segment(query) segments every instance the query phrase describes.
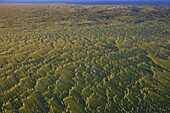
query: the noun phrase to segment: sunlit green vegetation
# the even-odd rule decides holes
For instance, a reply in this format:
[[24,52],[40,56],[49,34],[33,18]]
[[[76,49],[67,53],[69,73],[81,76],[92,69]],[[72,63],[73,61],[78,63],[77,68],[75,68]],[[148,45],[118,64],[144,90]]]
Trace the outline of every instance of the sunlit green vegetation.
[[124,5],[85,5],[63,4],[0,4],[0,112],[6,112],[10,113],[15,112],[35,112],[44,113],[48,112],[52,113],[57,112],[59,113],[64,112],[82,113],[101,112],[111,113],[116,112],[141,112],[145,113],[152,112],[167,112],[170,110],[169,106],[170,90],[170,30],[170,8],[166,6]]

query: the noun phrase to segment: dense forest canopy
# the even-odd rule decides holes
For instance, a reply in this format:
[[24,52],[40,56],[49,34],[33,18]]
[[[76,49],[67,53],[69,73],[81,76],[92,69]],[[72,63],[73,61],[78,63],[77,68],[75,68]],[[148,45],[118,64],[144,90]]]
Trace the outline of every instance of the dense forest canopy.
[[89,5],[63,4],[0,4],[0,112],[24,112],[55,113],[68,112],[79,113],[104,112],[108,113],[117,112],[168,112],[170,109],[169,97],[170,93],[170,43],[170,9],[168,6],[130,5]]

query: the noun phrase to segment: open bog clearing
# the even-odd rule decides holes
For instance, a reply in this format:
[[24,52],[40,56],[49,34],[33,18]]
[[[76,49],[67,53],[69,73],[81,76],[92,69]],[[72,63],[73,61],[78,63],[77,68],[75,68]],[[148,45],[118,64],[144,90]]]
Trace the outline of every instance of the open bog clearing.
[[170,51],[170,7],[166,6],[152,5],[93,5],[63,4],[0,4],[0,112],[15,113],[21,112],[25,113],[29,112],[48,113],[99,113],[103,112],[108,113],[132,112],[133,113],[166,112],[170,111]]

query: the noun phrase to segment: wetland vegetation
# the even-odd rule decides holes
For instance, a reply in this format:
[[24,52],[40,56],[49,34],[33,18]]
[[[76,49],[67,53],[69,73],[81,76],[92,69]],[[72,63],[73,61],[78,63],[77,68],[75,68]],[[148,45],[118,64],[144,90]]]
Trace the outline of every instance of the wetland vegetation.
[[0,4],[0,112],[15,113],[21,112],[56,113],[92,113],[103,112],[107,113],[122,112],[131,112],[135,113],[148,112],[169,112],[170,108],[170,64],[170,9],[168,6],[140,5],[90,5],[68,4]]

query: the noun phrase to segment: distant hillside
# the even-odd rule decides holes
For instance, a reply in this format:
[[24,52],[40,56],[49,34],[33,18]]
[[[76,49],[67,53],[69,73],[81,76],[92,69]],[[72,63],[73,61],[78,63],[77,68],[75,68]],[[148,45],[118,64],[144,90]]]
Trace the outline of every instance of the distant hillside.
[[170,5],[170,1],[168,0],[121,0],[123,1],[115,0],[49,0],[51,1],[47,0],[30,0],[26,1],[22,0],[1,0],[0,3],[72,3],[77,4],[92,5],[114,5],[112,4],[121,5],[131,5],[129,4],[134,5]]

